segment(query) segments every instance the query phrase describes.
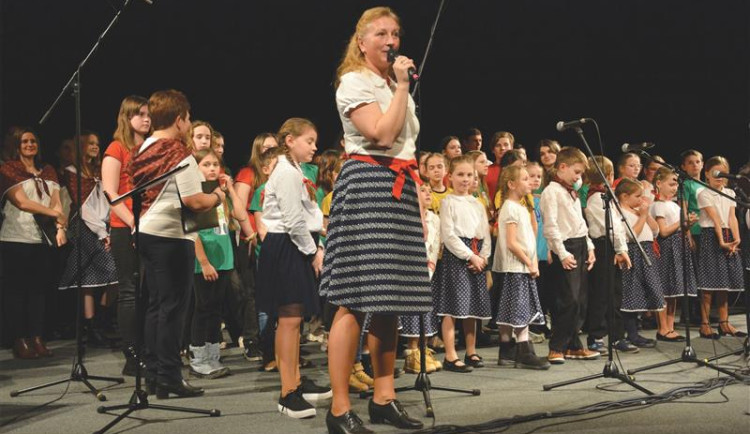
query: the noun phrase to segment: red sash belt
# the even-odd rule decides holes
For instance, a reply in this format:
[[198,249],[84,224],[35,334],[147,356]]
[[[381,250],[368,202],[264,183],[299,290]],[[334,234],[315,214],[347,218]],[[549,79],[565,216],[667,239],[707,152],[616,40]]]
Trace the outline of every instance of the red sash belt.
[[479,241],[481,241],[477,238],[475,237],[471,239],[470,243],[470,247],[473,253],[478,256],[480,255],[479,245]]
[[405,184],[407,174],[411,177],[418,186],[423,183],[415,170],[418,168],[416,159],[407,160],[380,156],[375,156],[355,154],[349,156],[349,158],[367,163],[386,167],[397,174],[393,185],[392,194],[395,199],[400,200],[404,184]]

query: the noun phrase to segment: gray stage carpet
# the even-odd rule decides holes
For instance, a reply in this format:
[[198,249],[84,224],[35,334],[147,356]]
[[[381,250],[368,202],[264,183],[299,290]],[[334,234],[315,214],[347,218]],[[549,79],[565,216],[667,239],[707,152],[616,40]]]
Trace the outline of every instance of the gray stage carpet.
[[[481,389],[481,396],[470,396],[438,391],[432,392],[437,425],[469,425],[517,415],[568,410],[601,402],[643,397],[641,393],[613,379],[600,379],[542,392],[542,385],[600,373],[605,361],[570,361],[544,372],[497,367],[497,347],[479,349],[488,366],[468,374],[441,372],[430,375],[433,385]],[[317,418],[299,421],[279,414],[276,410],[280,382],[277,373],[262,373],[257,371],[258,364],[246,362],[238,348],[223,351],[224,361],[234,374],[218,380],[190,380],[207,389],[203,398],[158,400],[153,396],[153,403],[220,409],[223,416],[215,418],[154,410],[136,412],[109,431],[115,433],[286,433],[299,432],[324,433],[327,404],[319,405]],[[597,433],[702,433],[706,434],[750,432],[750,384],[735,383],[702,396],[615,412],[599,413],[516,424],[504,431],[508,433],[553,432]],[[29,361],[14,360],[9,350],[0,350],[0,423],[4,423],[35,407],[58,397],[65,388],[63,384],[11,398],[9,394],[13,390],[68,377],[75,349],[73,341],[58,341],[51,344],[56,354],[54,358]],[[0,432],[29,433],[78,433],[93,432],[110,422],[114,416],[96,413],[100,404],[80,383],[71,383],[68,393],[57,402],[26,414],[9,425],[0,427]],[[635,375],[639,384],[657,393],[718,377],[716,371],[691,364],[680,363]],[[685,344],[659,342],[656,349],[644,349],[638,354],[620,354],[619,359],[626,370],[678,357]],[[90,375],[117,376],[122,366],[121,353],[105,350],[91,350],[85,360]],[[696,329],[693,345],[701,359],[741,348],[741,339],[724,337],[717,341],[698,338]],[[301,372],[320,383],[327,384],[327,371],[318,344],[305,344],[315,365]],[[109,405],[125,403],[130,398],[134,382],[131,377],[122,386],[93,381],[104,389]],[[427,428],[434,422],[425,416],[421,392],[407,392],[398,396],[410,413],[423,419]],[[747,366],[747,361],[738,356],[729,356],[717,362],[730,370]],[[367,401],[353,397],[354,408],[367,423]],[[397,386],[414,384],[415,375],[404,374],[397,382]],[[398,431],[388,426],[369,424],[370,428],[380,433]],[[734,315],[731,321],[745,330],[744,316]],[[537,352],[546,354],[546,344],[537,345]],[[654,337],[654,331],[645,331],[644,336]]]

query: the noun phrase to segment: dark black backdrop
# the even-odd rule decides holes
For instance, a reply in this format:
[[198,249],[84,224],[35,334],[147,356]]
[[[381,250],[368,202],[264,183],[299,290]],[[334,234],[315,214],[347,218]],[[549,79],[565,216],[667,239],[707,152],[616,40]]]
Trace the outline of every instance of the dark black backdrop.
[[[708,156],[720,153],[728,156],[736,168],[748,160],[750,108],[750,7],[745,0],[699,1],[450,0],[439,26],[422,81],[422,141],[424,148],[435,148],[440,138],[475,125],[484,131],[486,142],[495,130],[511,130],[519,142],[532,147],[541,137],[559,138],[563,144],[579,144],[572,133],[556,133],[554,122],[582,117],[595,117],[601,125],[607,154],[615,157],[622,142],[656,141],[658,153],[672,160],[683,149],[694,146]],[[401,51],[421,61],[439,0],[380,1],[330,0],[326,1],[154,0],[153,6],[134,0],[83,73],[83,126],[101,133],[106,143],[113,132],[120,99],[129,94],[149,95],[154,89],[175,88],[184,91],[192,102],[194,119],[206,119],[226,135],[229,165],[237,168],[248,153],[252,137],[263,130],[275,130],[288,116],[310,117],[320,127],[320,147],[330,147],[340,127],[334,104],[333,72],[361,10],[379,4],[391,5],[401,17],[405,31]],[[13,124],[35,125],[123,0],[1,0],[2,62],[0,122],[4,131]],[[40,131],[49,161],[62,138],[74,135],[73,99],[66,99]]]

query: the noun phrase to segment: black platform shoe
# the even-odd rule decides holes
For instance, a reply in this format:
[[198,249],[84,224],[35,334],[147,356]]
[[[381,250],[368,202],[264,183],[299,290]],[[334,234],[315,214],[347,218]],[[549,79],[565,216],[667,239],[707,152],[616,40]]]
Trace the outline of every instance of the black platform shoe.
[[171,393],[180,397],[192,397],[204,395],[204,389],[192,386],[185,380],[183,379],[178,382],[157,382],[156,387],[156,395],[158,399],[167,399]]
[[409,416],[397,399],[383,405],[378,405],[370,398],[368,405],[369,418],[372,423],[379,424],[389,424],[402,429],[420,429],[424,426],[422,422]]
[[354,411],[350,410],[343,414],[337,417],[333,416],[330,410],[329,410],[326,416],[326,423],[329,434],[370,434],[374,432],[365,427],[363,422]]
[[[122,371],[122,375],[125,376],[135,377],[138,364],[136,357],[136,351],[134,345],[130,345],[122,350],[122,352],[125,357],[125,364]],[[146,365],[141,358],[140,365],[141,371],[141,375],[145,377],[148,376],[148,370]]]

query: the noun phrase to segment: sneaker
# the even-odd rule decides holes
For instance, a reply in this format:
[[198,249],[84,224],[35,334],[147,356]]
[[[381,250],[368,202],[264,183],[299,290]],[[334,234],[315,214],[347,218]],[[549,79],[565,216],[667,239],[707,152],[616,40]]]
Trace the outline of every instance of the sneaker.
[[550,350],[548,354],[547,359],[551,364],[564,364],[565,362],[565,356],[563,353],[552,350]]
[[404,371],[408,373],[416,374],[420,372],[421,365],[420,360],[421,353],[419,349],[407,349],[405,351],[406,355],[404,363]]
[[594,351],[599,352],[602,356],[606,356],[608,353],[607,347],[604,343],[603,339],[593,339],[589,337],[587,340],[587,346],[590,351]]
[[[427,371],[430,372],[438,371],[442,370],[442,363],[434,358],[434,354],[435,356],[435,351],[428,347],[426,347],[426,359]],[[435,369],[431,371],[432,367]]]
[[275,360],[271,360],[260,368],[261,371],[268,372],[277,372],[278,368],[277,364]]
[[630,343],[627,339],[621,339],[614,343],[613,347],[616,351],[620,352],[629,353],[639,353],[639,348]]
[[353,369],[349,377],[348,384],[350,393],[358,393],[365,392],[369,390],[369,386],[359,380],[355,374]]
[[565,353],[564,357],[567,359],[582,360],[594,360],[600,358],[601,354],[597,351],[593,351],[586,349],[582,349],[572,350],[568,349]]
[[314,417],[316,414],[315,408],[303,398],[300,388],[290,393],[285,397],[280,397],[278,403],[278,411],[291,417],[298,419]]
[[262,353],[259,348],[258,345],[253,342],[248,341],[244,348],[243,355],[246,360],[250,362],[262,361]]
[[328,399],[332,398],[332,392],[331,388],[327,387],[318,386],[311,380],[304,376],[301,376],[301,383],[297,390],[302,393],[302,397],[307,401],[314,401]]
[[646,338],[640,335],[636,335],[635,337],[629,339],[631,343],[637,347],[642,348],[653,348],[657,345],[655,340]]

